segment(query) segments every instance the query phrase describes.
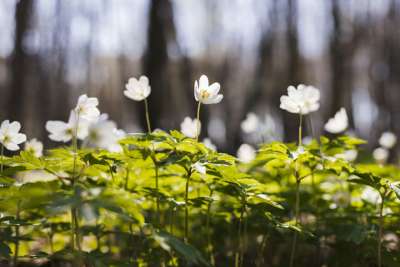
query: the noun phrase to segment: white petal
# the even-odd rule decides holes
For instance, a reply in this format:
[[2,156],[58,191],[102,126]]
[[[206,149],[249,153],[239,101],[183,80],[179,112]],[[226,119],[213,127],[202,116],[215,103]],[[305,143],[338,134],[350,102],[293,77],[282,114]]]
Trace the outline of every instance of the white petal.
[[209,85],[209,81],[207,76],[206,75],[202,75],[199,80],[199,88],[203,89],[204,88],[208,88]]
[[216,83],[211,84],[208,89],[209,94],[212,95],[217,95],[220,89],[220,84],[216,82]]
[[9,124],[9,132],[11,133],[15,133],[19,132],[20,128],[21,128],[21,124],[17,121],[15,121]]
[[222,98],[223,100],[223,95],[221,94],[217,95],[215,97],[211,97],[203,100],[201,102],[204,104],[216,104],[220,102],[221,102]]

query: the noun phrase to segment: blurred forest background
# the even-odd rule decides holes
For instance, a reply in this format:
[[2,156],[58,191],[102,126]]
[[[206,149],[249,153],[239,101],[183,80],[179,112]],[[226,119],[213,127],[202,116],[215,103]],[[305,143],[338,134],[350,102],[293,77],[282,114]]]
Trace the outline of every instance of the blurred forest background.
[[[244,135],[239,124],[251,110],[267,121],[264,139],[270,135],[277,139],[295,140],[298,117],[279,110],[279,99],[289,85],[301,83],[313,85],[321,89],[322,99],[321,110],[311,116],[315,136],[323,132],[323,123],[342,106],[347,108],[351,121],[351,128],[357,135],[370,140],[372,148],[382,131],[391,130],[400,135],[400,0],[113,0],[0,0],[0,119],[20,120],[29,137],[37,137],[49,143],[44,127],[46,121],[52,119],[66,119],[78,96],[83,93],[100,98],[100,108],[128,132],[144,129],[143,105],[123,97],[124,86],[129,77],[148,76],[153,90],[149,101],[152,125],[164,129],[177,128],[185,116],[195,117],[195,104],[193,96],[193,82],[204,73],[213,81],[220,81],[225,97],[221,104],[209,106],[202,109],[203,137],[209,136],[222,151],[234,152],[242,142],[255,142]],[[307,120],[307,133],[311,136],[310,125]]]

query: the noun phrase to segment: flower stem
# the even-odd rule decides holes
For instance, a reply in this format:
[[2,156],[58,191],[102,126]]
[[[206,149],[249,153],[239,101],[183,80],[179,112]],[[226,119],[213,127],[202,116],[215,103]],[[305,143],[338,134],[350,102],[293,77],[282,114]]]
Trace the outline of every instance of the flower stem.
[[242,261],[241,260],[242,256],[243,257],[243,249],[242,230],[242,224],[245,210],[246,202],[244,198],[242,201],[242,205],[240,215],[238,227],[238,232],[239,248],[235,255],[235,267],[240,267]]
[[157,224],[160,228],[161,223],[160,222],[160,204],[159,187],[159,170],[157,162],[154,159],[155,171],[155,181],[156,197],[156,202],[157,220]]
[[18,201],[16,213],[17,226],[16,224],[15,229],[15,248],[13,261],[13,265],[14,267],[17,266],[18,259],[19,253],[19,245],[20,233],[19,229],[20,211],[20,201]]
[[[79,221],[76,207],[71,207],[71,247],[74,252],[75,248],[76,247],[77,247],[80,253],[79,252],[79,257],[75,260],[76,264],[80,265],[80,259],[81,251],[79,235],[79,228],[78,221]],[[72,138],[73,154],[73,168],[71,185],[72,185],[74,191],[75,191],[74,186],[75,182],[77,178],[76,171],[77,163],[78,143],[78,139],[79,121],[80,115],[78,111],[76,114],[77,118],[76,119],[75,131],[74,134]]]
[[190,179],[192,171],[190,169],[187,175],[185,190],[185,215],[184,234],[184,239],[185,243],[188,243],[188,237],[189,219],[189,210],[188,203],[189,187]]
[[0,171],[3,172],[3,167],[4,153],[4,146],[1,144],[0,143],[1,149],[1,158]]
[[[300,200],[300,181],[297,177],[296,180],[296,189],[295,208],[295,226],[298,226],[299,220]],[[292,242],[292,245],[290,257],[290,267],[293,267],[294,265],[294,261],[297,243],[298,234],[295,230]]]
[[149,114],[148,103],[147,99],[144,99],[145,111],[146,120],[148,133],[151,133],[151,127]]
[[208,202],[206,221],[206,225],[207,243],[207,251],[209,255],[210,261],[212,266],[215,266],[215,260],[213,254],[213,249],[211,239],[210,225],[212,200],[213,192],[212,188],[211,190],[210,188],[210,196],[209,194],[210,199],[209,204]]
[[196,133],[196,141],[198,141],[200,133],[200,129],[201,125],[200,120],[200,115],[201,103],[199,100],[197,108],[196,124],[197,122]]
[[377,254],[378,260],[377,258],[378,263],[378,267],[381,267],[382,265],[382,243],[383,229],[384,219],[383,212],[385,196],[385,193],[381,195],[381,202],[379,208],[379,216],[378,241]]
[[299,121],[298,137],[298,146],[302,146],[302,128],[303,120],[303,116],[300,112]]

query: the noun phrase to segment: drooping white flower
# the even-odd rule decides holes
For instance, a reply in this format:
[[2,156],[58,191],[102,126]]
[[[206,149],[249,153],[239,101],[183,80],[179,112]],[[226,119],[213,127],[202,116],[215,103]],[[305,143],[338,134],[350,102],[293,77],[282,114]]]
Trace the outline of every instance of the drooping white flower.
[[373,152],[373,157],[378,163],[383,164],[386,162],[389,156],[389,152],[386,148],[378,147],[380,148],[376,148]]
[[335,134],[342,132],[346,130],[348,126],[348,117],[345,108],[341,108],[334,116],[334,117],[329,119],[327,123],[326,123],[324,127],[327,132]]
[[320,94],[319,90],[312,86],[308,86],[301,84],[297,86],[297,90],[294,86],[289,86],[287,90],[289,94],[281,96],[280,101],[280,108],[289,112],[292,113],[302,114],[305,115],[311,112],[318,110],[320,105],[319,102],[320,98]]
[[214,104],[218,103],[223,99],[223,95],[222,94],[218,94],[220,89],[220,84],[216,82],[210,85],[209,86],[209,81],[207,76],[206,75],[202,75],[199,80],[199,83],[196,79],[194,86],[194,92],[195,100],[202,103],[203,104]]
[[[196,119],[192,119],[189,117],[185,117],[183,121],[180,126],[181,132],[186,136],[192,138],[196,138],[198,133],[199,135],[200,133],[201,127],[201,123]],[[197,130],[197,127],[199,127],[199,130]]]
[[335,155],[336,158],[343,159],[351,162],[356,160],[356,159],[358,155],[358,151],[354,149],[350,149],[352,150],[346,150],[345,152],[338,154]]
[[251,112],[246,115],[246,119],[241,122],[241,128],[243,132],[248,134],[251,133],[256,132],[260,125],[260,120],[258,116],[255,113]]
[[204,164],[200,162],[196,162],[196,163],[191,166],[195,169],[195,170],[201,174],[206,174],[206,168]]
[[129,79],[127,84],[125,86],[126,90],[124,90],[124,95],[129,98],[136,101],[141,101],[145,99],[149,96],[151,92],[151,88],[149,84],[149,79],[145,76],[140,76],[139,80],[133,77]]
[[387,149],[390,149],[394,147],[397,141],[397,138],[395,134],[391,132],[384,132],[379,139],[379,144],[383,147]]
[[19,132],[21,128],[21,124],[19,122],[15,121],[10,123],[10,120],[6,120],[1,123],[0,130],[0,143],[7,149],[11,151],[15,151],[19,149],[19,144],[20,144],[26,141],[26,135]]
[[79,117],[84,119],[88,121],[96,121],[101,113],[97,107],[99,102],[97,98],[93,97],[89,97],[85,94],[79,97],[78,102],[75,108],[75,111]]
[[237,156],[240,161],[246,163],[250,162],[255,158],[256,154],[256,150],[251,146],[247,144],[242,144],[239,148],[237,152]]
[[203,144],[208,148],[215,151],[217,150],[217,147],[212,143],[211,139],[207,138],[204,138],[203,140]]
[[[79,119],[79,122],[75,111],[73,109],[70,114],[68,122],[58,121],[48,121],[46,124],[46,130],[50,133],[49,138],[54,141],[61,142],[65,143],[71,140],[75,134],[75,130],[77,133],[77,138],[81,140],[85,139],[88,134],[88,130],[89,122],[83,119]],[[78,129],[75,128],[78,122]]]
[[25,143],[25,148],[24,146],[25,151],[30,151],[34,155],[37,157],[41,157],[43,154],[43,143],[39,141],[35,138],[33,138]]

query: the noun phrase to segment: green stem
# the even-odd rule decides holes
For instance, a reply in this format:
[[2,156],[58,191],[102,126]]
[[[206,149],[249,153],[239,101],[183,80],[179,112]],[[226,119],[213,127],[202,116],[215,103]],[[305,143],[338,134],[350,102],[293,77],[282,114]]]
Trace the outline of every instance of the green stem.
[[2,174],[3,171],[3,167],[4,153],[4,146],[1,144],[0,143],[1,149],[1,159],[0,170]]
[[[79,233],[78,216],[76,207],[72,207],[71,210],[71,245],[73,252],[75,249],[75,247],[77,247],[79,252],[79,256],[76,260],[75,264],[81,265],[80,264],[80,260],[81,250],[79,237]],[[80,115],[78,111],[76,114],[77,118],[76,119],[75,131],[74,134],[72,138],[73,154],[73,165],[72,180],[71,182],[73,190],[75,191],[74,186],[75,183],[78,175],[76,173],[77,164],[78,142],[78,131],[79,127]]]
[[210,201],[208,204],[207,211],[206,224],[207,242],[207,250],[210,260],[212,266],[215,266],[215,260],[213,254],[213,249],[211,239],[210,224],[211,214],[212,198],[213,194],[213,190],[210,189],[210,193],[209,198],[210,196]]
[[200,134],[201,123],[200,122],[200,115],[201,103],[199,100],[197,108],[197,114],[196,119],[197,119],[196,123],[197,121],[196,134],[196,141],[198,141]]
[[298,146],[302,146],[302,126],[303,120],[303,116],[300,112],[299,121],[298,137]]
[[243,198],[242,201],[242,205],[241,210],[238,227],[238,232],[239,248],[235,255],[235,267],[240,267],[242,255],[243,253],[243,249],[242,230],[242,224],[245,210],[246,202],[245,198]]
[[159,188],[159,170],[157,162],[154,159],[155,171],[155,181],[156,197],[157,220],[157,224],[160,228],[161,223],[160,222],[160,205]]
[[[300,201],[300,181],[297,177],[296,180],[296,189],[295,208],[295,226],[298,226],[299,221]],[[295,230],[293,238],[291,251],[290,258],[290,267],[293,267],[294,265],[294,261],[297,243],[298,234]]]
[[127,190],[128,190],[129,176],[130,172],[129,165],[128,168],[126,170],[126,175],[124,189]]
[[379,219],[378,238],[378,246],[377,250],[378,262],[378,267],[381,267],[382,265],[382,245],[383,227],[384,221],[383,210],[384,206],[385,194],[381,195],[381,202],[379,208]]
[[151,126],[150,122],[149,113],[148,103],[147,99],[144,99],[145,109],[146,122],[147,124],[148,133],[151,133]]
[[17,266],[18,259],[19,253],[19,244],[20,234],[19,229],[20,211],[20,201],[18,201],[16,215],[17,224],[15,227],[15,249],[13,261],[13,265],[14,267]]
[[189,187],[190,179],[192,171],[190,169],[187,175],[185,190],[185,216],[184,235],[184,239],[185,243],[189,243],[188,242],[189,233],[188,235],[189,228],[189,209],[188,205]]

